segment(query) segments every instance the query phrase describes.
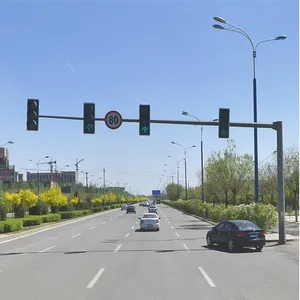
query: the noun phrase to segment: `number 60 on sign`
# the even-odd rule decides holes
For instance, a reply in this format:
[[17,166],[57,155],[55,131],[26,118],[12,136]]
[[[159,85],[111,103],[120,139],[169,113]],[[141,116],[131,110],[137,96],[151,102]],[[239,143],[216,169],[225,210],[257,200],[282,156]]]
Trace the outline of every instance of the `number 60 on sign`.
[[120,113],[116,111],[109,111],[105,116],[105,123],[107,127],[114,130],[114,129],[118,129],[122,124],[122,117]]

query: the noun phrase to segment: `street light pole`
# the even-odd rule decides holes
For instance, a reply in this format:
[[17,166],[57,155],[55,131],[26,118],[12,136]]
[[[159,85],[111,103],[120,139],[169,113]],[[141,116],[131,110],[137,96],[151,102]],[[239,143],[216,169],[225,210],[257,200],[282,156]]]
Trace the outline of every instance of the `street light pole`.
[[184,150],[185,164],[185,199],[187,202],[188,198],[188,194],[187,183],[187,166],[186,153],[186,149]]
[[[228,25],[228,28],[218,24],[214,24],[213,26],[215,29],[231,31],[238,33],[246,37],[251,44],[252,48],[253,72],[253,111],[254,123],[257,123],[257,92],[256,71],[256,61],[257,47],[261,44],[267,42],[273,41],[284,40],[287,38],[285,35],[278,36],[274,38],[261,41],[255,45],[250,37],[244,30],[239,27],[229,23],[221,17],[216,16],[212,18],[217,22]],[[255,203],[258,204],[259,200],[259,178],[258,143],[258,131],[257,127],[254,127],[254,152],[255,168],[254,172],[255,180]]]
[[49,157],[50,156],[46,156],[42,158],[41,158],[37,163],[31,159],[28,160],[30,161],[36,164],[36,165],[38,169],[37,177],[38,183],[38,196],[40,193],[40,179],[39,166],[41,161],[45,159],[48,159]]
[[204,169],[203,152],[203,126],[201,126],[201,183],[202,203],[204,203]]
[[176,143],[173,141],[171,141],[171,143],[182,147],[184,149],[184,153],[185,167],[185,200],[188,200],[188,196],[187,181],[187,167],[186,150],[192,148],[196,147],[196,145],[190,146],[192,147],[187,147],[187,148],[182,145],[178,143]]

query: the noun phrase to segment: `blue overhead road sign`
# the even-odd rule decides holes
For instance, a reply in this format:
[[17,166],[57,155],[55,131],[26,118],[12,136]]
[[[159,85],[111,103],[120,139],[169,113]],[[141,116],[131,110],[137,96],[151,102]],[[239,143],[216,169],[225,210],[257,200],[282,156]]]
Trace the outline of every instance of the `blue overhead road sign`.
[[161,195],[161,191],[159,190],[152,190],[152,195],[155,196],[160,196]]

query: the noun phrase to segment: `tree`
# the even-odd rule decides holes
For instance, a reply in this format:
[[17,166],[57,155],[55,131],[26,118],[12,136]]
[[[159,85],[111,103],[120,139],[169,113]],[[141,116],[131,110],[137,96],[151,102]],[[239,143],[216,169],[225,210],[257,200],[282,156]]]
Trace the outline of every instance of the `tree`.
[[287,199],[287,201],[291,201],[294,211],[295,209],[295,216],[296,222],[298,222],[298,218],[299,186],[299,153],[297,149],[291,148],[286,151],[286,152],[284,156],[284,166],[285,188],[285,195]]
[[205,185],[205,193],[210,202],[221,202],[223,199],[227,208],[230,198],[233,205],[237,204],[238,195],[242,197],[241,193],[246,191],[250,180],[252,177],[253,160],[251,156],[247,154],[240,155],[236,153],[236,147],[233,140],[229,140],[226,148],[217,152],[213,152],[206,162],[205,169],[206,178]]
[[50,205],[53,213],[55,213],[56,212],[58,207],[67,205],[68,203],[67,197],[63,194],[62,195],[61,188],[57,185],[56,185],[52,187],[45,192],[40,195],[41,200]]
[[13,206],[14,212],[16,217],[24,217],[25,215],[26,208],[29,207],[29,208],[35,206],[38,200],[38,196],[28,189],[24,190],[20,190],[19,192],[14,193],[10,193],[6,192],[5,197],[5,201],[6,201]]

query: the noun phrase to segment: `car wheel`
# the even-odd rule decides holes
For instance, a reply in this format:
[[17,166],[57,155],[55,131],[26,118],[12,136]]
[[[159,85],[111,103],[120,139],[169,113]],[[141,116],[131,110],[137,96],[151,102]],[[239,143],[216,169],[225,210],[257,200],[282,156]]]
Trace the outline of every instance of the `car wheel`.
[[229,240],[228,243],[228,249],[230,252],[234,252],[236,249],[236,247],[233,241],[231,240]]
[[256,246],[255,248],[257,252],[258,252],[262,251],[263,247],[264,246]]
[[212,241],[210,236],[208,235],[206,238],[208,248],[209,247],[213,247],[214,244],[213,241]]

